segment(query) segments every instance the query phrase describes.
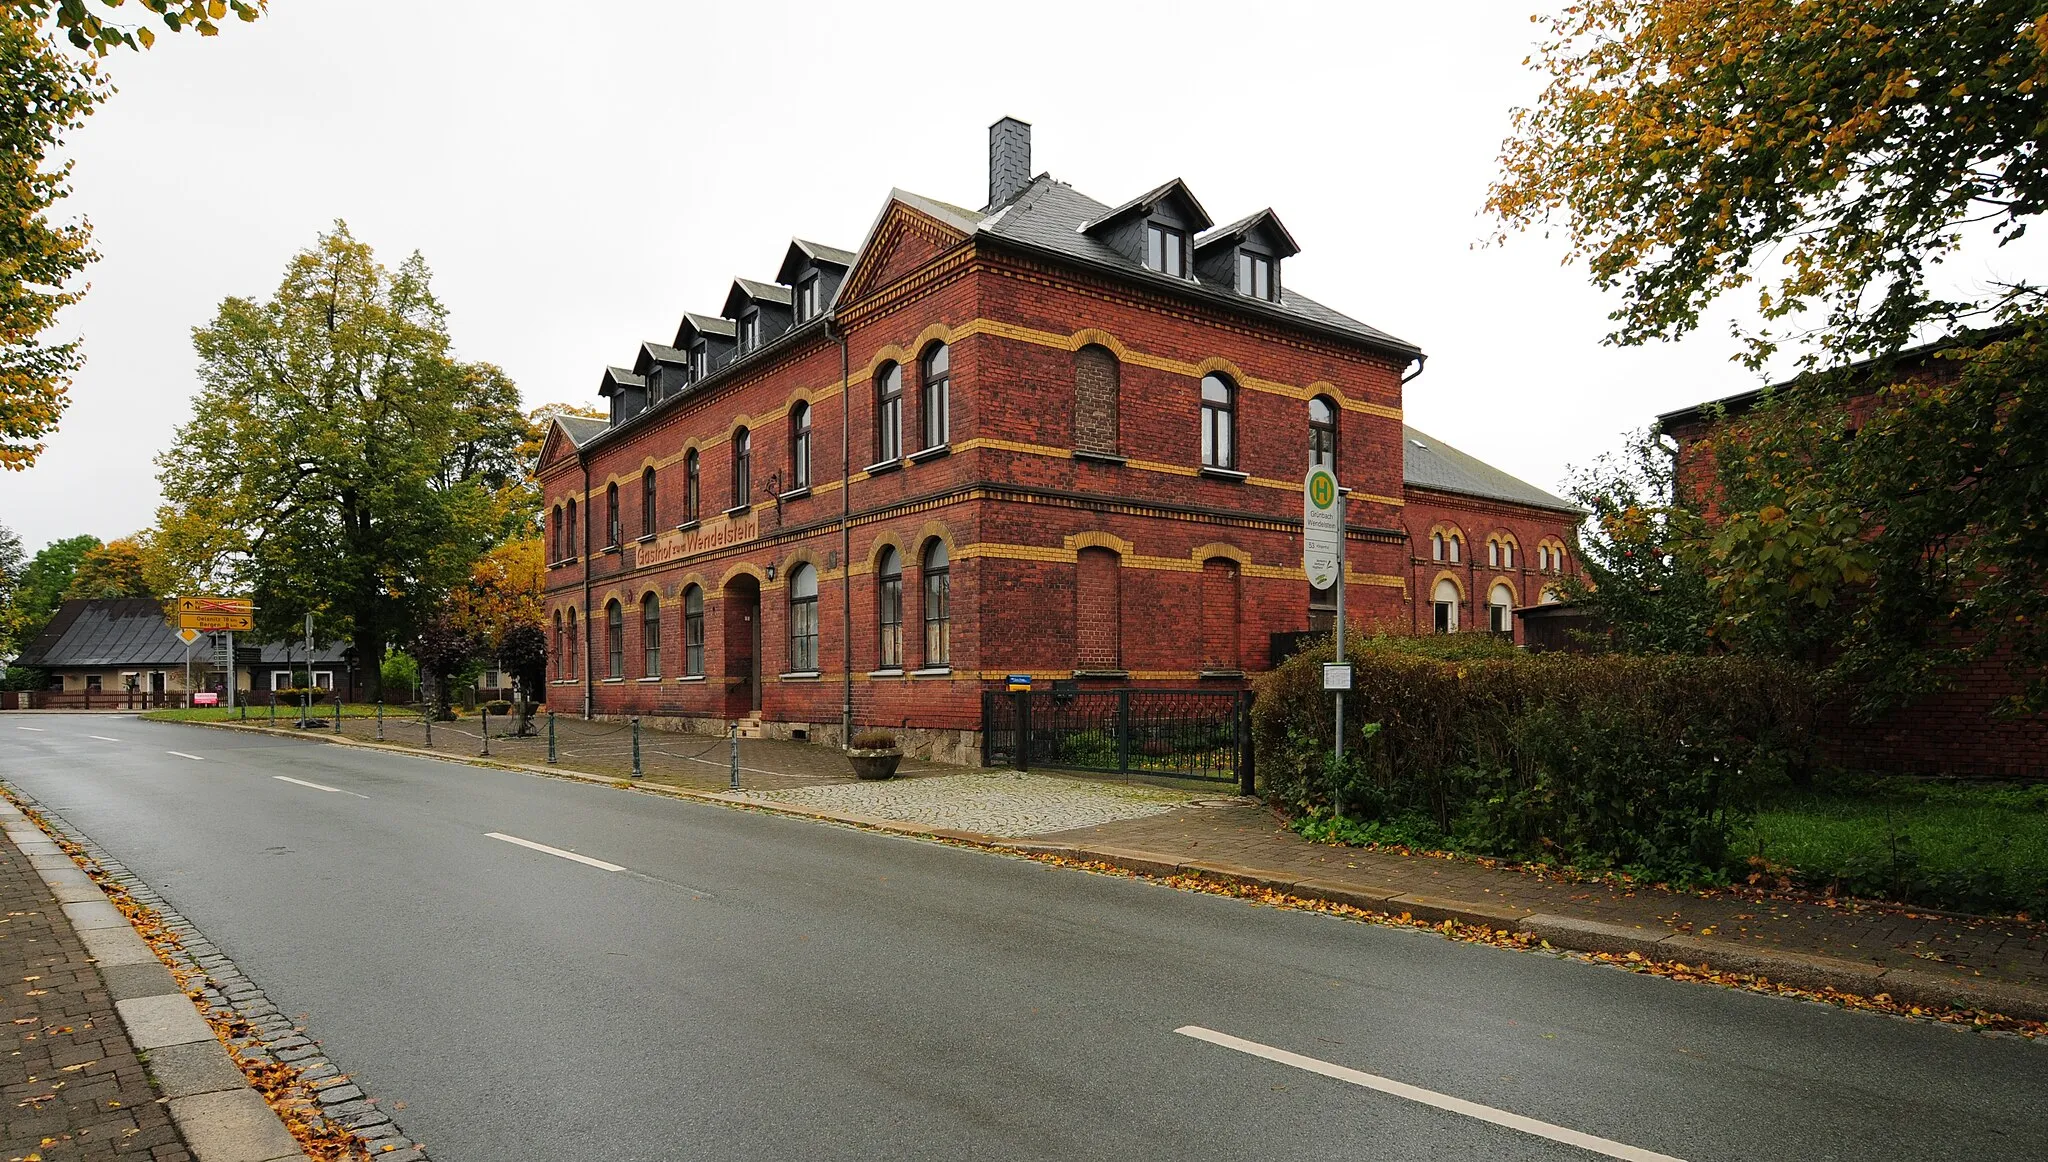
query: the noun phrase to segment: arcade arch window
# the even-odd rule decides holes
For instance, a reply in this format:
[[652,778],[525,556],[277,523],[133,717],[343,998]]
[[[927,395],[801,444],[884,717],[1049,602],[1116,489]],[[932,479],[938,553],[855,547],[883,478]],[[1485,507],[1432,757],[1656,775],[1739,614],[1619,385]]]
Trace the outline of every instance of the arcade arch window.
[[704,595],[701,586],[693,584],[686,588],[684,599],[684,648],[685,674],[689,676],[702,676],[704,672],[705,621],[704,614]]
[[1439,634],[1456,633],[1458,628],[1458,609],[1460,595],[1456,584],[1447,577],[1438,581],[1433,592],[1434,631]]
[[1311,466],[1324,468],[1335,474],[1337,464],[1337,409],[1332,400],[1318,395],[1309,401],[1309,448]]
[[623,633],[623,612],[620,603],[615,599],[607,603],[606,612],[607,677],[611,679],[622,679],[624,650]]
[[751,490],[751,435],[747,428],[742,427],[736,430],[732,438],[732,509],[745,508],[750,502]]
[[816,569],[808,564],[799,564],[790,574],[790,646],[789,665],[792,672],[815,672],[818,668],[818,584]]
[[1489,599],[1489,627],[1495,634],[1511,636],[1513,631],[1513,598],[1511,590],[1505,583],[1496,583],[1492,588]]
[[661,673],[661,622],[658,596],[650,592],[644,596],[641,603],[643,642],[643,677],[658,677]]
[[892,362],[883,364],[876,372],[875,453],[877,464],[895,461],[902,455],[902,367]]
[[791,489],[804,489],[810,487],[811,475],[812,418],[809,403],[798,401],[791,410]]
[[902,618],[903,614],[902,587],[902,558],[894,547],[884,548],[877,566],[878,669],[900,669],[903,664]]
[[946,343],[937,343],[928,349],[922,360],[921,422],[924,449],[932,449],[948,444],[950,435],[950,354]]
[[949,558],[944,542],[934,539],[926,552],[922,570],[923,594],[924,648],[923,665],[928,668],[944,667],[950,665],[950,587]]
[[1236,442],[1235,387],[1230,381],[1219,375],[1209,374],[1201,382],[1201,464],[1205,467],[1233,470],[1237,467]]

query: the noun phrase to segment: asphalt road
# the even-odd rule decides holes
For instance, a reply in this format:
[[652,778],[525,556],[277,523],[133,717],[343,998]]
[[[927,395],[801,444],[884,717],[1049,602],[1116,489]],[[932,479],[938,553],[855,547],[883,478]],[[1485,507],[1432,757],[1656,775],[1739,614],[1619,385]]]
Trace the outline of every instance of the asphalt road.
[[[443,1162],[513,1159],[1587,1159],[2041,1159],[2048,1136],[2048,1046],[1654,978],[823,825],[351,748],[118,718],[0,714],[0,774],[61,813],[163,894],[289,1013],[308,1013],[311,1034]],[[491,837],[496,832],[623,867],[615,872]]]

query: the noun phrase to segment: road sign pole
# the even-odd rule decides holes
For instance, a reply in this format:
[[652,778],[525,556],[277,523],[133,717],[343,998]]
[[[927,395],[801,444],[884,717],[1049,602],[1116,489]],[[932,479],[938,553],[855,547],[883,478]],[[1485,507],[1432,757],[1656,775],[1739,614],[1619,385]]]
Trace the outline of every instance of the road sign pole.
[[236,663],[234,649],[234,633],[230,630],[225,634],[227,661],[225,690],[226,706],[231,709],[235,706],[236,684]]

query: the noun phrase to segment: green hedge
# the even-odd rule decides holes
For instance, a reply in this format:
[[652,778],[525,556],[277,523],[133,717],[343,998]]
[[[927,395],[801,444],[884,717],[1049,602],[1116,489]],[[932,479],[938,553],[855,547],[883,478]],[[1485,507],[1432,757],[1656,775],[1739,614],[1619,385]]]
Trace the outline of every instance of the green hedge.
[[1259,679],[1253,714],[1258,771],[1265,795],[1306,819],[1307,830],[1589,868],[1626,868],[1661,877],[1712,878],[1731,864],[1730,841],[1765,793],[1805,766],[1814,701],[1809,680],[1795,670],[1751,659],[1526,653],[1474,634],[1452,639],[1353,639],[1354,687],[1346,702],[1347,756],[1341,767],[1331,761],[1332,699],[1321,687],[1321,665],[1333,657],[1329,645],[1307,651]]

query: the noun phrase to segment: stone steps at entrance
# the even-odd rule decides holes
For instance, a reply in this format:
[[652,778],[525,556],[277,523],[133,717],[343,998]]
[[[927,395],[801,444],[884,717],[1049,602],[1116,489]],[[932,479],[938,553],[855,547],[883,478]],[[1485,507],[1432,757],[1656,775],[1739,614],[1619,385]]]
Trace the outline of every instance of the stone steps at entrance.
[[766,737],[760,714],[757,712],[746,717],[737,720],[738,737],[744,739],[762,739]]

